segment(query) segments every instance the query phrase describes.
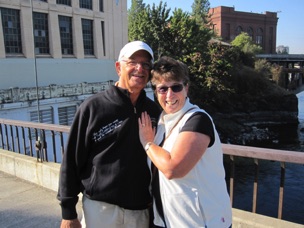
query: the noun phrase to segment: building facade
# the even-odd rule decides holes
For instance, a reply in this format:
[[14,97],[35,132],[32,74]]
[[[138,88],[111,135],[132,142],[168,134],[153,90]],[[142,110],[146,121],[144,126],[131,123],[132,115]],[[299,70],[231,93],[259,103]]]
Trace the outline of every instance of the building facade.
[[220,7],[211,8],[209,12],[215,33],[222,38],[224,42],[231,42],[238,35],[242,32],[246,32],[252,39],[256,44],[260,45],[265,53],[270,54],[276,54],[276,44],[277,24],[278,20],[276,12],[267,12],[267,11],[263,14],[235,11],[234,7],[218,6]]
[[47,123],[70,125],[77,108],[82,101],[93,94],[105,89],[119,79],[114,66],[120,50],[128,41],[127,6],[127,1],[111,0],[0,0],[0,118],[14,119]]
[[113,0],[0,0],[0,66],[1,70],[0,74],[1,82],[0,89],[5,89],[11,87],[27,87],[36,85],[36,75],[37,73],[39,86],[46,86],[52,84],[63,84],[89,82],[95,82],[111,80],[117,80],[117,76],[114,68],[114,61],[118,58],[119,51],[128,40],[127,17],[127,5],[126,1]]

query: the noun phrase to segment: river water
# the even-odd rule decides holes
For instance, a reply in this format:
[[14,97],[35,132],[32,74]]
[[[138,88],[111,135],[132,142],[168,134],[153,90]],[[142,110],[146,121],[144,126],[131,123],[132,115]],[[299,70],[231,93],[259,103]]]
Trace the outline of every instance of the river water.
[[[286,164],[285,183],[283,205],[282,219],[285,220],[297,223],[304,224],[304,165],[292,164]],[[256,213],[265,215],[277,218],[278,214],[278,205],[280,181],[280,163],[276,162],[259,161],[258,191],[257,200],[257,209]],[[252,211],[252,201],[254,177],[255,168],[253,162],[251,161],[241,159],[236,161],[235,172],[234,199],[233,207],[236,208],[248,211]],[[278,138],[266,144],[254,145],[259,147],[270,148],[304,152],[304,92],[302,92],[298,94],[297,93],[299,114],[298,116],[299,124],[297,129],[288,129],[288,126],[283,126],[277,129],[278,133]],[[228,174],[229,167],[226,168]]]

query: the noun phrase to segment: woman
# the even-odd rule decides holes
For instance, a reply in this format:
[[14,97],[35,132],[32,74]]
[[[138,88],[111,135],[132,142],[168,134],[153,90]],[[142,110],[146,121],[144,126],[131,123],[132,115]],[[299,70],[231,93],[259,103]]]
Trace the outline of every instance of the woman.
[[187,97],[189,79],[187,66],[179,61],[168,57],[162,57],[154,66],[152,73],[152,84],[155,88],[156,96],[163,110],[161,114],[157,129],[156,135],[151,123],[150,118],[146,113],[142,113],[139,123],[139,132],[141,142],[153,164],[158,168],[159,180],[159,187],[163,212],[157,207],[157,197],[154,201],[154,224],[161,227],[188,227],[195,228],[199,227],[224,228],[230,227],[232,223],[232,215],[230,201],[225,180],[225,173],[223,165],[223,155],[220,140],[211,117],[203,110],[197,106],[190,103]]

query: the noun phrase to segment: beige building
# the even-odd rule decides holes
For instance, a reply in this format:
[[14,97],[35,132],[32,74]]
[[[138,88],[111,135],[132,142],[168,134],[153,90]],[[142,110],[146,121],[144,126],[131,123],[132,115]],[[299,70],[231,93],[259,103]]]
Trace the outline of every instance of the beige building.
[[128,41],[127,10],[127,1],[111,0],[0,0],[0,66],[1,70],[0,75],[1,84],[0,89],[5,89],[11,87],[26,87],[35,86],[37,77],[39,86],[46,86],[52,84],[63,84],[89,82],[96,82],[112,80],[118,80],[114,67],[114,62],[117,58],[121,47]]
[[117,0],[0,0],[0,114],[0,118],[15,119],[20,120],[69,125],[79,104],[85,99],[93,94],[105,89],[119,79],[114,66],[120,50],[128,40],[127,9],[127,0]]

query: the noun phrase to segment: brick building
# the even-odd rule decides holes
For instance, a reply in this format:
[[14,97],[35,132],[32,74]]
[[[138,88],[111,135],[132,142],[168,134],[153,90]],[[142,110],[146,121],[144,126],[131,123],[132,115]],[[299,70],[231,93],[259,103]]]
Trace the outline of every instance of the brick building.
[[270,54],[276,53],[276,38],[278,17],[276,12],[267,12],[267,11],[263,14],[235,11],[234,7],[218,6],[220,7],[211,8],[209,11],[213,25],[213,28],[217,35],[219,35],[226,42],[230,42],[238,35],[242,32],[246,32],[250,36],[255,43],[261,46],[265,53]]

